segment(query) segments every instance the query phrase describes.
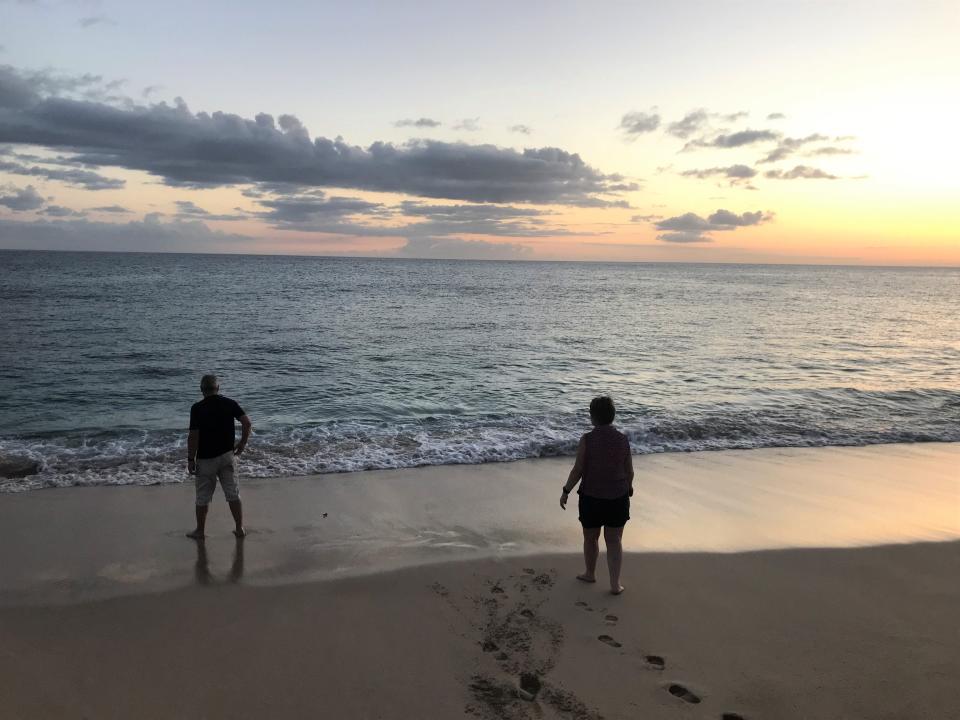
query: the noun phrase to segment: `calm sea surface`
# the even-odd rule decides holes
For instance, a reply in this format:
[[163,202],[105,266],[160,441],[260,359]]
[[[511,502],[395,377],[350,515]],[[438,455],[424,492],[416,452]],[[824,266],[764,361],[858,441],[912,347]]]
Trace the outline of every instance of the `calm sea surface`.
[[254,421],[255,433],[241,469],[246,475],[269,476],[436,464],[485,462],[570,453],[588,424],[584,406],[598,393],[613,395],[636,452],[960,440],[960,270],[710,265],[527,263],[192,255],[0,252],[0,456],[37,460],[41,472],[22,478],[0,478],[0,491],[83,484],[183,482],[185,427],[202,373],[219,373],[223,393],[238,400]]

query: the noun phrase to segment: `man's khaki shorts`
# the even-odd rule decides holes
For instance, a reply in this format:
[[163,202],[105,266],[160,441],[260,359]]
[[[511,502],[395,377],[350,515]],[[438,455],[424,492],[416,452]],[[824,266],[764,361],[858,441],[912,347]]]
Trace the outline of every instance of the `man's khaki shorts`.
[[196,506],[205,506],[209,504],[212,498],[218,478],[223,489],[224,495],[229,503],[240,499],[238,483],[235,474],[235,456],[232,450],[213,458],[198,458],[196,466]]

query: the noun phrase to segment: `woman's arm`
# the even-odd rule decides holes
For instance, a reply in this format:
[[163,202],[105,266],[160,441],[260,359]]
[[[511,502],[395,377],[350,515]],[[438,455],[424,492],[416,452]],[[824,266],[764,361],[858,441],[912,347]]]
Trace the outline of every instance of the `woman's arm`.
[[633,486],[634,472],[632,464],[632,455],[629,449],[629,444],[624,464],[625,479],[626,478],[629,489],[629,496],[633,497]]
[[586,447],[585,437],[581,437],[578,447],[577,453],[574,465],[563,488],[560,503],[562,508],[565,509],[567,499],[570,493],[581,480],[585,463]]

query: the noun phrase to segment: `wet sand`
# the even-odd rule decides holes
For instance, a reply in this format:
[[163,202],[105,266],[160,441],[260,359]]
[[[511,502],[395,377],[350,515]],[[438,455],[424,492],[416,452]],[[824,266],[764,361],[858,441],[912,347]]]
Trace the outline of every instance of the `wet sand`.
[[78,488],[0,497],[0,704],[3,717],[178,718],[260,717],[429,718],[722,718],[943,718],[960,716],[960,696],[953,687],[960,670],[960,483],[960,446],[901,445],[869,448],[741,451],[637,457],[637,494],[626,538],[625,595],[616,597],[572,579],[580,567],[577,515],[556,505],[568,459],[246,482],[243,489],[252,534],[239,545],[230,534],[229,514],[219,495],[211,512],[210,537],[202,547],[181,536],[190,526],[190,487]]
[[[625,548],[637,551],[692,551],[725,552],[798,547],[842,547],[960,539],[960,444],[918,444],[844,448],[778,449],[636,456],[636,492],[624,538]],[[241,481],[248,531],[244,583],[262,585],[340,578],[432,562],[579,551],[582,542],[574,503],[564,512],[559,509],[559,492],[573,461],[564,457],[497,464],[431,467],[282,479]],[[182,535],[193,528],[193,487],[188,485],[69,488],[0,496],[0,605],[80,601],[178,588],[193,582],[194,548]],[[231,517],[218,489],[210,512],[208,550],[213,562],[229,566],[233,542]]]

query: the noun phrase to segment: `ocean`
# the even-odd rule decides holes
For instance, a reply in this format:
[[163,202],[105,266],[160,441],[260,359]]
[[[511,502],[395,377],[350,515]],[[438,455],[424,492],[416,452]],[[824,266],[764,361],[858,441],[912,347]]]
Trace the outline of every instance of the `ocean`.
[[589,424],[586,408],[593,395],[610,394],[618,406],[617,424],[629,435],[635,453],[789,446],[861,445],[892,442],[960,441],[960,269],[673,264],[504,262],[224,255],[77,253],[0,251],[0,458],[35,462],[37,473],[0,479],[0,493],[78,485],[183,483],[186,429],[202,373],[218,373],[223,393],[239,401],[254,423],[254,435],[240,465],[243,476],[266,477],[570,455]]

